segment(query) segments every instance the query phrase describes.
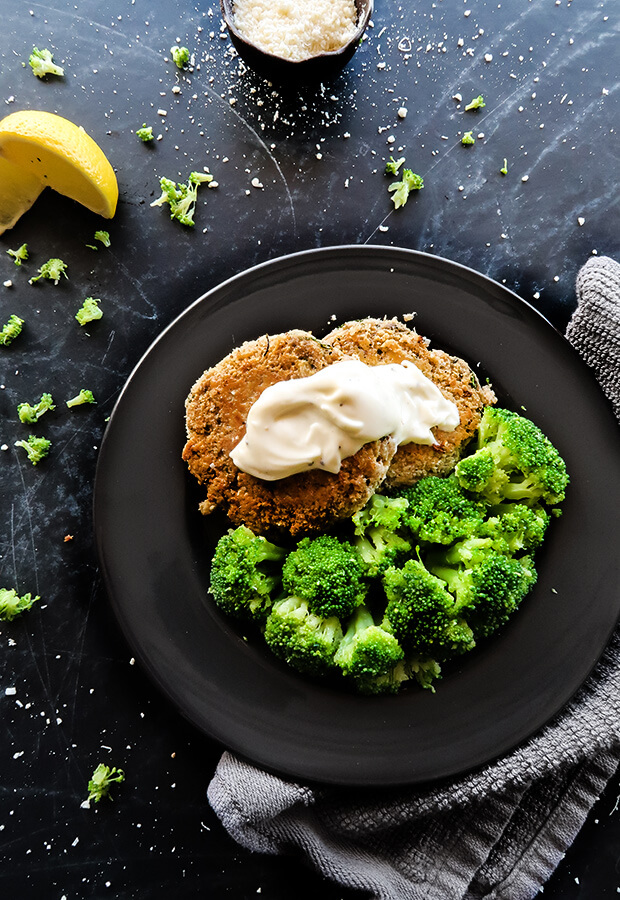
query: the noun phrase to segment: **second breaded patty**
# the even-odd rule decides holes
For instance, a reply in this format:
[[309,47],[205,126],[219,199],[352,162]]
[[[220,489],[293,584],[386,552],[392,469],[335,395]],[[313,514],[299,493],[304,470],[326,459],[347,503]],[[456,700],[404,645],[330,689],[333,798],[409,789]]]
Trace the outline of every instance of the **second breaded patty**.
[[182,454],[191,472],[206,489],[206,498],[199,507],[205,515],[219,507],[225,511],[233,524],[244,524],[257,533],[273,536],[288,533],[294,537],[326,530],[338,520],[349,517],[364,506],[385,478],[396,449],[393,439],[388,437],[366,444],[354,455],[344,460],[338,475],[316,469],[273,481],[265,481],[239,470],[231,460],[230,453],[244,435],[246,419],[250,408],[265,388],[279,381],[309,376],[342,358],[341,350],[316,339],[308,332],[293,330],[286,333],[262,337],[245,343],[203,374],[192,387],[186,402],[186,420],[187,440]]
[[444,432],[434,428],[436,443],[432,446],[413,443],[400,446],[391,462],[384,482],[387,489],[411,484],[428,475],[445,475],[453,469],[470,439],[474,436],[485,406],[495,403],[495,395],[490,388],[481,386],[476,376],[465,361],[439,350],[430,350],[427,340],[399,320],[367,318],[346,323],[328,334],[322,341],[344,355],[356,357],[368,365],[382,365],[410,360],[436,385],[445,397],[455,403],[458,409],[460,421],[454,432]]

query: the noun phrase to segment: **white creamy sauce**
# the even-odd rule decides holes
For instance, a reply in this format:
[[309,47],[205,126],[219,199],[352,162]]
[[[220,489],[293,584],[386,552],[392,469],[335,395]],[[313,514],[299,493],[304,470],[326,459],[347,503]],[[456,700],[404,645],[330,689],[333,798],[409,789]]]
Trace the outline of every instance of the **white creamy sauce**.
[[352,359],[337,362],[308,377],[282,381],[266,388],[249,410],[245,435],[230,454],[233,462],[241,470],[264,480],[272,481],[315,468],[338,474],[343,459],[353,455],[366,443],[391,435],[398,445],[410,443],[434,445],[433,426],[449,433],[459,425],[459,413],[455,404],[445,398],[434,384],[411,362],[373,366]]

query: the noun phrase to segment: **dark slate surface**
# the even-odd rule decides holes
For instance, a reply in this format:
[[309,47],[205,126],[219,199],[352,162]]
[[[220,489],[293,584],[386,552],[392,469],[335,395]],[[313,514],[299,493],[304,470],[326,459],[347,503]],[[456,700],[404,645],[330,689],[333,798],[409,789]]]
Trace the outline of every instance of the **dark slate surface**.
[[[116,397],[141,354],[175,316],[210,287],[253,264],[294,250],[345,243],[390,244],[428,251],[471,266],[507,285],[563,329],[574,307],[574,275],[592,252],[620,257],[617,180],[619,107],[617,46],[620,21],[615,0],[462,3],[458,0],[411,4],[380,0],[368,36],[347,68],[330,83],[311,87],[269,85],[241,66],[221,28],[217,5],[183,0],[95,0],[3,3],[0,39],[0,98],[4,115],[22,107],[52,110],[82,125],[99,142],[117,170],[121,195],[118,214],[109,224],[60,196],[46,192],[16,226],[0,238],[0,320],[15,312],[27,321],[23,335],[10,349],[0,348],[0,571],[3,584],[42,595],[32,612],[0,630],[2,736],[0,893],[8,898],[196,897],[227,898],[351,897],[293,860],[249,855],[228,838],[206,804],[205,790],[221,749],[183,723],[132,661],[108,607],[93,546],[91,499],[98,447]],[[543,893],[548,898],[616,897],[620,817],[614,808],[620,785],[613,783]],[[194,230],[184,229],[149,204],[158,194],[158,176],[181,178],[206,164],[219,183],[218,190],[201,189]],[[30,431],[15,418],[16,403],[37,398],[50,390],[58,405],[37,427],[54,442],[50,458],[35,469],[14,444]],[[425,177],[425,187],[403,210],[393,212],[382,170],[392,152]],[[128,775],[113,803],[82,809],[89,775],[100,760],[124,767]],[[49,47],[66,70],[65,78],[38,80],[24,64],[33,46]],[[28,284],[36,267],[53,255],[68,262],[69,281]],[[100,297],[104,318],[82,329],[73,316],[86,295]],[[194,53],[193,70],[181,74],[168,58],[176,38]],[[68,411],[63,403],[83,386],[94,390],[98,404]],[[109,228],[113,246],[94,251],[85,246],[99,227]],[[163,137],[147,148],[133,134],[146,121]],[[4,251],[28,242],[29,263],[18,269]],[[465,114],[464,104],[482,92],[485,109]],[[460,136],[472,129],[476,145],[461,147]]]

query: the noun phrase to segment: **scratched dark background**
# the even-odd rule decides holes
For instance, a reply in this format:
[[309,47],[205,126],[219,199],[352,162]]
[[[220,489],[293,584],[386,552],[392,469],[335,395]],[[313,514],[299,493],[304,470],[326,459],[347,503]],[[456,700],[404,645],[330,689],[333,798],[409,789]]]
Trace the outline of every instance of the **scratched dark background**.
[[[618,166],[620,10],[615,0],[482,2],[378,0],[373,24],[352,62],[332,82],[313,87],[275,86],[243,68],[221,28],[218,6],[189,0],[91,0],[18,3],[0,0],[0,102],[5,115],[20,108],[50,109],[82,125],[100,144],[117,170],[120,192],[119,212],[108,224],[65,198],[46,191],[14,228],[0,237],[0,321],[15,313],[26,321],[22,336],[9,348],[0,348],[0,584],[42,596],[30,613],[0,629],[0,854],[0,895],[9,898],[227,898],[358,897],[324,881],[295,859],[251,855],[233,844],[207,806],[205,791],[222,749],[192,729],[164,700],[133,661],[108,607],[92,542],[91,501],[97,454],[108,417],[125,380],[150,343],[174,317],[212,285],[256,263],[299,249],[349,243],[388,244],[427,251],[471,266],[507,285],[563,329],[575,305],[575,273],[593,252],[620,258]],[[544,892],[547,898],[609,898],[620,892],[620,817],[616,811],[616,778]],[[200,192],[194,230],[184,229],[151,204],[161,175],[185,180],[189,171],[207,165],[220,187]],[[15,443],[30,431],[16,419],[16,403],[37,400],[43,391],[51,391],[58,405],[37,426],[54,443],[48,460],[33,468]],[[426,187],[399,212],[392,211],[382,167],[393,152],[424,177]],[[128,777],[111,803],[83,809],[89,775],[99,761],[124,767]],[[39,81],[24,64],[34,45],[52,49],[66,77]],[[28,278],[53,255],[67,261],[69,280],[29,285]],[[101,298],[103,320],[81,329],[73,317],[87,294]],[[191,71],[180,73],[169,60],[169,47],[179,39],[194,55]],[[64,402],[84,386],[93,390],[98,404],[67,411]],[[456,96],[484,94],[485,108],[465,115]],[[101,226],[109,229],[113,246],[94,251],[86,246]],[[28,242],[30,260],[18,268],[4,251]],[[146,121],[162,139],[143,146],[133,133]],[[461,147],[460,136],[473,128],[475,146]],[[498,172],[507,158],[508,176]]]

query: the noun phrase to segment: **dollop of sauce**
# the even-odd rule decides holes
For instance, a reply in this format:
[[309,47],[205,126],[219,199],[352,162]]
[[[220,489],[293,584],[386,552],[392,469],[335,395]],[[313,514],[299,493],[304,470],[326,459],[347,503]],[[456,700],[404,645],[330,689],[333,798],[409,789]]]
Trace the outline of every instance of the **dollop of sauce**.
[[459,425],[459,413],[455,404],[445,398],[436,386],[411,361],[370,367],[358,360],[346,359],[332,364],[310,376],[278,382],[266,388],[248,411],[245,435],[229,455],[239,469],[263,480],[272,481],[315,468],[338,474],[343,459],[353,455],[366,443],[389,436],[399,445],[413,442],[428,445],[434,444],[433,426],[449,433]]

